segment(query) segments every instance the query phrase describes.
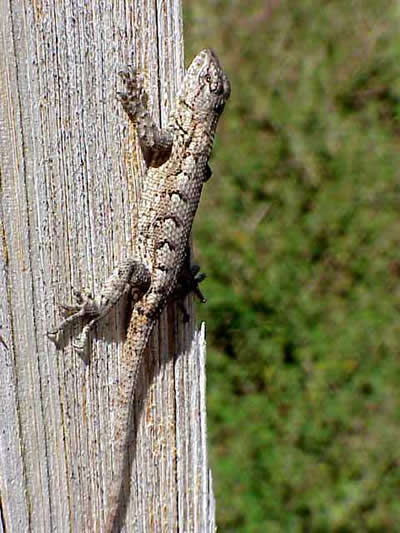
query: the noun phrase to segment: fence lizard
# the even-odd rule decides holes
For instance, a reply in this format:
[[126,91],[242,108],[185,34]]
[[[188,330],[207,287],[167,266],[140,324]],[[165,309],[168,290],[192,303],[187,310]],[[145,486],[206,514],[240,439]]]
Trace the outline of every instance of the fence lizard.
[[201,279],[197,269],[188,265],[188,240],[204,182],[208,180],[211,174],[208,164],[218,120],[230,95],[230,83],[213,51],[205,49],[196,56],[187,71],[173,111],[165,129],[158,129],[147,109],[147,96],[141,79],[133,69],[129,68],[120,73],[125,86],[125,92],[117,93],[124,109],[136,127],[141,148],[147,167],[143,191],[138,211],[136,257],[127,260],[117,267],[104,285],[98,297],[93,298],[90,294],[75,292],[76,306],[63,305],[65,320],[47,335],[56,342],[66,326],[84,317],[87,321],[74,345],[79,351],[84,349],[90,331],[99,319],[107,314],[124,293],[133,292],[135,301],[122,354],[115,434],[115,474],[111,490],[106,533],[117,531],[119,503],[127,441],[130,410],[141,360],[155,322],[168,301],[174,294],[180,297],[193,290],[199,294],[198,284]]

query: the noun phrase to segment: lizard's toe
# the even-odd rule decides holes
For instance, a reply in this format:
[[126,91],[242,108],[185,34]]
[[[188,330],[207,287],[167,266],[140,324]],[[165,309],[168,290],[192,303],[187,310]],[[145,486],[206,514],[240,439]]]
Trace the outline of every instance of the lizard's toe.
[[85,352],[86,348],[86,343],[81,341],[81,339],[77,338],[79,339],[75,339],[72,344],[73,347],[77,352],[81,354]]
[[129,99],[127,93],[119,91],[117,91],[116,96],[119,101],[123,102]]
[[60,303],[58,306],[60,308],[60,312],[63,318],[67,318],[67,317],[71,316],[79,311],[81,307],[79,306],[72,306]]
[[59,340],[59,333],[60,333],[58,329],[54,329],[56,330],[50,330],[46,332],[46,335],[50,341],[54,343],[57,349],[61,348],[60,347]]

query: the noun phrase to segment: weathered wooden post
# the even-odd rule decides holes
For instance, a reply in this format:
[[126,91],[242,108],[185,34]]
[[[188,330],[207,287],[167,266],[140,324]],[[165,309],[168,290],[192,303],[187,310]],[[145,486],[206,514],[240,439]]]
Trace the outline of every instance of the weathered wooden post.
[[[160,110],[160,122],[165,121],[183,75],[183,48],[181,2],[176,0],[155,3],[144,0],[113,2],[82,2],[66,0],[55,2],[0,3],[1,48],[0,65],[0,326],[0,450],[0,532],[102,532],[107,508],[107,492],[112,475],[112,438],[115,415],[113,403],[118,381],[118,361],[125,329],[123,304],[98,326],[88,361],[82,360],[69,343],[58,353],[45,334],[58,320],[57,302],[71,302],[72,287],[98,290],[117,262],[132,251],[135,205],[140,194],[143,165],[136,143],[135,134],[115,97],[118,67],[130,62],[143,72],[154,108]],[[136,440],[131,450],[131,488],[127,495],[124,531],[157,532],[214,532],[214,503],[207,461],[205,395],[205,354],[204,331],[196,332],[192,308],[190,322],[184,325],[172,306],[163,315],[151,341],[135,401]]]

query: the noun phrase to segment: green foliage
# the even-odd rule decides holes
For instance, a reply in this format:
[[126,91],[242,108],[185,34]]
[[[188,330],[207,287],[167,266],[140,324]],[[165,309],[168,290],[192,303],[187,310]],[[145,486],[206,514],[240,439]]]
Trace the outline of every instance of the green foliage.
[[209,304],[200,308],[200,316],[207,321],[209,340],[208,371],[208,399],[211,453],[220,532],[367,532],[398,531],[400,520],[400,369],[398,356],[400,287],[400,33],[400,10],[396,2],[385,0],[294,1],[194,0],[185,2],[187,58],[206,46],[215,47],[232,81],[232,95],[219,128],[212,166],[214,176],[206,188],[195,229],[196,257],[209,276],[203,285]]

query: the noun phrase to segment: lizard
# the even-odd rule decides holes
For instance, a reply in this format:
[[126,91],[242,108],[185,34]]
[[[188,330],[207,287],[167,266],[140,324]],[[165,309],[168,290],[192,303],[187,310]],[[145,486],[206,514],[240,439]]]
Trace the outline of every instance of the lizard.
[[148,108],[148,96],[144,88],[143,80],[131,66],[119,72],[126,91],[118,93],[118,97],[129,118],[135,125],[140,146],[147,168],[141,197],[137,210],[136,257],[126,259],[113,271],[96,298],[88,293],[75,291],[76,306],[61,305],[65,318],[58,327],[47,333],[56,343],[67,325],[83,318],[87,321],[74,345],[80,351],[85,349],[89,333],[100,318],[104,317],[116,304],[123,294],[132,293],[134,304],[123,347],[120,365],[120,380],[116,406],[115,449],[114,455],[115,465],[105,529],[106,533],[118,532],[120,495],[124,473],[124,458],[127,451],[130,410],[140,366],[151,332],[162,311],[174,294],[181,298],[192,290],[203,299],[197,284],[203,279],[196,266],[190,268],[188,254],[190,233],[204,183],[212,176],[208,163],[218,122],[231,91],[230,82],[215,53],[210,49],[204,49],[195,57],[187,70],[166,127],[162,129],[156,125]]

